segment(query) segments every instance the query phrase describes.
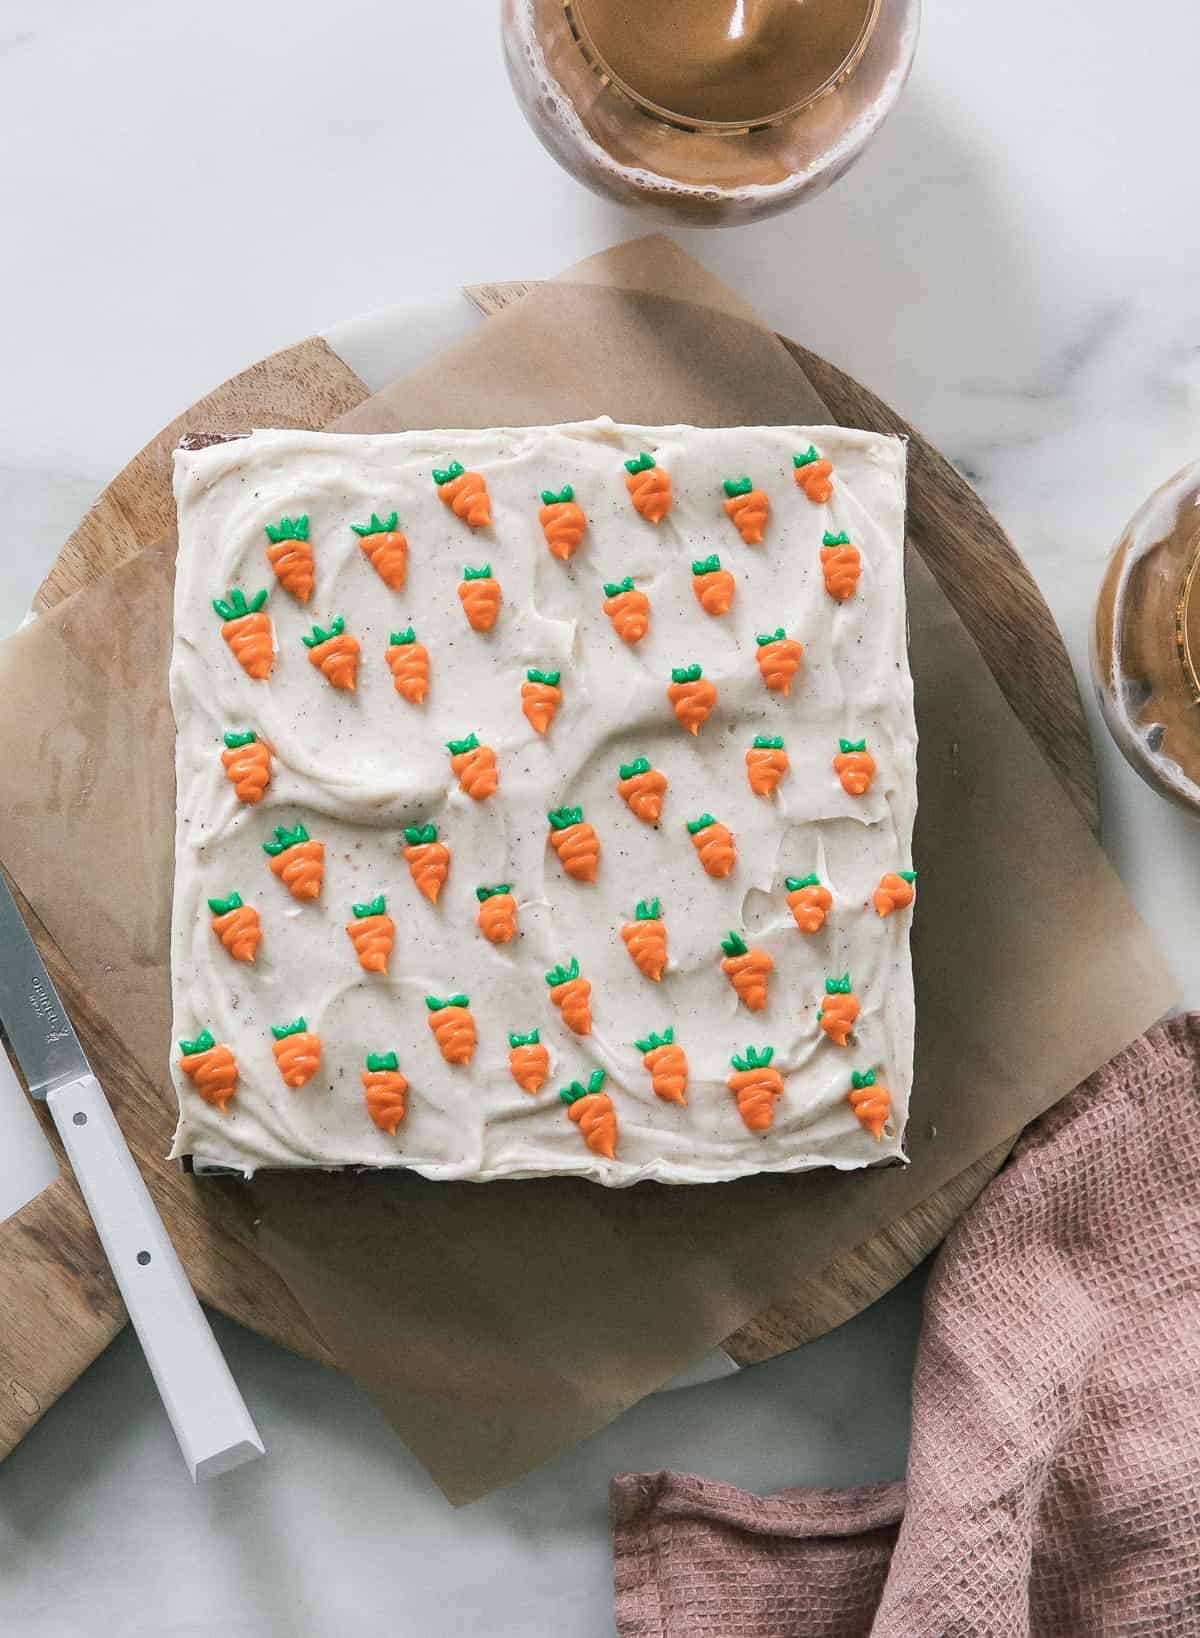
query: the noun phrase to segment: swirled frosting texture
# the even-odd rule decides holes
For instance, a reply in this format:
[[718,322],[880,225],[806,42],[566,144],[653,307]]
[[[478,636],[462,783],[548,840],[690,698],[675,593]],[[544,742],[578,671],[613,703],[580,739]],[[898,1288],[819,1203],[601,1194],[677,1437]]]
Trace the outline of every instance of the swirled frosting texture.
[[[826,1165],[852,1169],[900,1154],[912,1072],[913,1012],[908,912],[880,919],[870,900],[884,872],[911,868],[916,738],[907,658],[903,579],[903,445],[898,440],[834,428],[643,428],[598,421],[559,427],[350,436],[270,431],[176,455],[179,550],[170,690],[177,722],[177,843],[172,942],[175,1037],[209,1029],[236,1052],[241,1081],[225,1113],[207,1105],[173,1062],[181,1113],[173,1153],[245,1172],[280,1166],[407,1166],[433,1178],[486,1179],[572,1173],[610,1184],[707,1181]],[[232,586],[266,587],[277,652],[269,682],[253,683],[230,656],[211,602]],[[784,1083],[768,1130],[748,1130],[727,1085],[731,1056],[751,1043],[771,1046]],[[602,1067],[620,1127],[615,1160],[589,1152],[556,1091]],[[299,822],[326,849],[320,898],[298,902],[271,872],[262,842]],[[278,589],[266,553],[266,524],[306,514],[316,583],[305,608]],[[721,969],[720,939],[734,929],[773,960],[768,1008],[748,1015]],[[570,879],[549,843],[546,812],[580,805],[602,848],[594,884]],[[393,1137],[373,1123],[359,1081],[365,1054],[395,1051],[408,1085],[405,1114]],[[426,1024],[425,995],[468,994],[479,1042],[469,1066],[448,1066]],[[338,615],[360,644],[356,691],[335,691],[312,666],[301,636]],[[252,731],[272,750],[272,780],[255,806],[239,802],[219,758],[225,730]],[[351,524],[395,511],[409,546],[405,586],[391,591],[365,561]],[[397,932],[386,974],[363,972],[344,931],[353,906],[384,895]],[[254,964],[232,962],[213,932],[206,900],[236,892],[259,909],[263,936]],[[271,1027],[303,1014],[324,1046],[319,1071],[298,1091],[284,1086],[272,1056]],[[772,503],[764,544],[747,549],[730,536],[722,477],[749,471]],[[659,898],[670,963],[654,984],[630,960],[620,934],[637,901]],[[404,827],[432,823],[451,854],[450,876],[435,906],[418,892],[404,856]],[[688,1059],[687,1105],[657,1097],[635,1041],[671,1026]],[[431,474],[454,460],[486,477],[493,523],[473,531],[440,499]],[[697,664],[718,688],[718,704],[695,738],[681,731],[665,694],[672,668]],[[550,554],[539,517],[541,490],[571,484],[588,530],[567,562]],[[591,983],[592,1033],[572,1035],[549,998],[543,972],[571,956]],[[645,450],[672,476],[672,509],[654,526],[631,508],[623,462]],[[429,694],[419,706],[397,695],[388,664],[389,635],[412,625],[429,654]],[[497,753],[499,790],[480,804],[461,791],[445,746],[472,733]],[[849,971],[862,1004],[850,1050],[836,1048],[816,1023],[827,977]],[[617,793],[619,766],[643,756],[668,779],[658,826],[640,822]],[[470,630],[457,594],[464,566],[489,561],[504,593],[493,630]],[[621,641],[604,609],[604,584],[628,577],[650,598],[650,630],[635,647]],[[863,556],[856,595],[841,604],[827,594],[819,554],[824,531],[846,532]],[[724,880],[705,874],[684,824],[707,810],[737,837],[737,865]],[[738,597],[720,621],[703,613],[692,589],[691,562],[718,552],[737,576]],[[769,801],[748,789],[744,750],[756,734],[784,736],[790,768]],[[892,1119],[878,1144],[849,1104],[850,1071],[873,1068],[892,1093]],[[805,651],[789,694],[766,689],[754,638],[782,627]],[[783,879],[815,872],[834,897],[821,931],[803,937],[788,905]],[[504,945],[479,935],[476,886],[511,882],[520,932]],[[549,1052],[549,1080],[534,1097],[513,1082],[508,1034],[537,1028]],[[522,714],[521,687],[530,668],[561,673],[562,703],[544,736]],[[865,796],[847,797],[830,765],[841,738],[865,739],[879,769]],[[812,444],[834,465],[832,499],[815,506],[794,486],[792,454]]]

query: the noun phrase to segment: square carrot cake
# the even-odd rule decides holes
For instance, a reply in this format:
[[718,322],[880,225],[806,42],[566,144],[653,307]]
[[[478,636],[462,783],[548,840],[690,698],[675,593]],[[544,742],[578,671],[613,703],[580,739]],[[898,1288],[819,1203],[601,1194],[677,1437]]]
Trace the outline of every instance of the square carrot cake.
[[177,727],[177,825],[171,962],[179,1117],[173,1152],[206,1167],[408,1167],[434,1179],[488,1180],[574,1173],[608,1185],[703,1182],[827,1165],[846,1170],[900,1156],[912,1077],[914,1004],[909,945],[917,756],[903,579],[905,449],[900,439],[831,427],[636,427],[603,419],[574,425],[370,436],[271,431],[183,447],[174,457],[179,540],[170,690]]

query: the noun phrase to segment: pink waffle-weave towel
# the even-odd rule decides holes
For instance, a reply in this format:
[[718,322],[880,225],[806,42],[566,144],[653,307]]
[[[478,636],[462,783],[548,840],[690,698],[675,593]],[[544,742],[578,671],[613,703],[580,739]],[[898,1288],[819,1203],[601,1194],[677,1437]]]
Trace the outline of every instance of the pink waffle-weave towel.
[[1183,1638],[1200,1634],[1200,1013],[1161,1024],[1099,1071],[1025,1133],[1012,1159],[945,1243],[929,1283],[914,1382],[912,1436],[906,1481],[852,1490],[793,1490],[763,1499],[691,1475],[621,1475],[612,1485],[615,1609],[620,1638],[1083,1638]]

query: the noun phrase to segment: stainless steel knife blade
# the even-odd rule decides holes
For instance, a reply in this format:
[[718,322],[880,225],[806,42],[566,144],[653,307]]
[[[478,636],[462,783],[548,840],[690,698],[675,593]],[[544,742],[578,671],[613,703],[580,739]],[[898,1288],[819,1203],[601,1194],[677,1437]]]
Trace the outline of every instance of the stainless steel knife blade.
[[55,1089],[91,1073],[90,1065],[5,879],[0,874],[0,1023],[33,1097],[43,1100]]

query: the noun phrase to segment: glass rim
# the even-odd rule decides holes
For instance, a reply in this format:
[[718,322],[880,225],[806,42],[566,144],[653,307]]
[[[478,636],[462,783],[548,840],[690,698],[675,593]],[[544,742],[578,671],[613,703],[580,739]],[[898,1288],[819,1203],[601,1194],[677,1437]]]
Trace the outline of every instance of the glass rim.
[[646,115],[665,125],[685,132],[737,134],[769,129],[805,111],[831,92],[857,66],[875,32],[884,0],[867,0],[866,12],[857,37],[839,64],[818,87],[785,107],[750,119],[714,120],[688,116],[664,107],[638,92],[614,70],[597,47],[578,8],[579,0],[562,0],[564,15],[572,35],[591,71]]

